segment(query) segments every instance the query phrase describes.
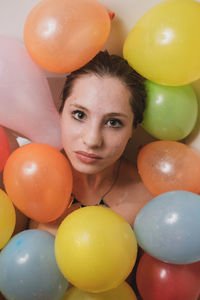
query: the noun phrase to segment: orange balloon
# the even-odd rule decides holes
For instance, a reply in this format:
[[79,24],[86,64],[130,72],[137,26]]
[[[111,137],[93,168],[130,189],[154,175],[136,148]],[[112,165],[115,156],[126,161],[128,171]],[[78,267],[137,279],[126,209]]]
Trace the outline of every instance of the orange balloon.
[[179,142],[169,141],[156,141],[146,145],[140,150],[137,163],[138,167],[138,171],[144,183],[151,193],[156,196],[162,193],[174,190],[184,190],[196,193],[200,193],[200,155],[194,150],[188,146],[184,144]]
[[7,192],[10,198],[19,210],[32,219],[43,223],[52,221],[58,218],[63,212],[69,204],[72,190],[72,175],[71,168],[67,160],[62,153],[61,153],[56,149],[46,144],[32,143],[21,147],[16,150],[9,156],[4,169],[4,184]]
[[107,40],[110,30],[110,17],[106,9],[99,3],[95,0],[46,0],[41,2],[32,9],[26,20],[24,27],[24,42],[30,55],[39,66],[51,72],[60,73],[65,73],[73,71],[79,68],[87,63],[96,55]]

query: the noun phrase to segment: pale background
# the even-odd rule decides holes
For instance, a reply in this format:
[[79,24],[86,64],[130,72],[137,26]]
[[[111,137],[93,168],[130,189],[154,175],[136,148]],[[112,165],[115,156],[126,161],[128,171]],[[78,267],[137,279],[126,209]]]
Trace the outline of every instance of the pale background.
[[[113,21],[110,35],[106,43],[104,48],[108,49],[110,53],[122,55],[122,50],[125,39],[134,25],[149,9],[163,1],[157,0],[99,0],[108,10],[115,12],[115,17]],[[23,43],[23,30],[25,21],[32,8],[41,1],[37,0],[0,0],[0,34],[9,37],[15,38]],[[153,138],[140,127],[136,131],[131,142],[129,144],[125,153],[130,160],[135,163],[138,151],[139,148],[143,145],[156,139]],[[53,98],[57,107],[59,107],[60,101],[60,95],[64,79],[64,75],[51,73],[44,71],[49,83]],[[198,81],[193,84],[198,96],[200,93],[200,81]]]

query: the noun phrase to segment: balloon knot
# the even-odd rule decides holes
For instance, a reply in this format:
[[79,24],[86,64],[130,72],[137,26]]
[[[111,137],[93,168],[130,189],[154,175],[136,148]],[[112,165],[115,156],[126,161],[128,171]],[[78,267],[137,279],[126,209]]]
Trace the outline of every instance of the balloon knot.
[[109,12],[109,16],[111,21],[114,19],[115,15],[115,13],[113,12]]

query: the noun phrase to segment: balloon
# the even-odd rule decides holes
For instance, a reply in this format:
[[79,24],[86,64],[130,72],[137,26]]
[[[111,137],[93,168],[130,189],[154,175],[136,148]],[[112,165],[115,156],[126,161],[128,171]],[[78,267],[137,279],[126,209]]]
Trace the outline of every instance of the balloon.
[[137,279],[137,285],[143,300],[184,300],[197,300],[200,292],[200,262],[186,265],[180,265],[168,264],[160,261],[144,253],[139,263],[137,270],[136,281]]
[[45,0],[47,1],[42,1],[32,9],[26,20],[24,27],[24,41],[28,51],[36,63],[41,67],[51,72],[60,73],[64,73],[73,71],[81,67],[91,60],[99,51],[104,44],[110,32],[110,19],[107,11],[100,3],[95,0]]
[[200,193],[200,185],[199,181],[200,175],[200,155],[195,150],[184,144],[179,142],[171,141],[156,141],[146,145],[140,150],[137,161],[138,171],[144,183],[151,193],[156,196],[162,193],[174,190],[183,190],[190,191],[196,193]]
[[7,195],[4,191],[0,189],[0,249],[2,249],[6,244],[10,238],[14,231],[16,222],[16,218],[15,209],[11,201]]
[[3,169],[7,159],[8,159],[9,153],[10,155],[10,150],[9,141],[6,133],[2,127],[0,125],[0,171],[2,171],[2,169]]
[[124,57],[133,68],[146,78],[157,83],[172,86],[178,86],[190,83],[200,78],[200,41],[198,37],[200,34],[200,4],[194,0],[168,0],[160,3],[148,11],[144,15],[136,24],[125,40],[123,51]]
[[0,73],[0,124],[13,130],[27,137],[34,142],[40,142],[49,144],[59,149],[62,148],[61,138],[60,119],[59,115],[55,107],[47,81],[43,73],[31,59],[28,54],[23,44],[13,39],[0,36],[0,66],[1,64]]
[[[16,149],[20,146],[19,145],[15,137],[10,129],[6,128],[0,127],[0,154],[1,153],[1,150],[3,153],[1,154],[0,155],[0,166],[2,162],[2,170],[10,154],[11,153]],[[0,188],[4,190],[3,177],[3,172],[0,171]],[[1,133],[3,133],[3,134],[1,137]],[[5,137],[5,141],[4,139]],[[4,156],[5,154],[5,158]]]
[[136,217],[134,224],[134,230],[138,244],[142,247],[145,252],[160,260],[171,263],[180,264],[186,264],[196,262],[200,260],[200,220],[199,216],[200,208],[200,196],[190,192],[184,191],[173,191],[171,192],[164,193],[156,197],[146,204],[140,211]]
[[177,87],[159,85],[148,80],[145,82],[146,86],[147,95],[146,104],[146,108],[144,113],[144,117],[142,125],[146,131],[156,138],[163,140],[180,140],[186,137],[194,128],[198,113],[198,104],[196,96],[192,86],[188,85]]
[[134,266],[137,254],[137,246],[134,233],[130,225],[119,215],[108,208],[100,206],[88,206],[74,211],[65,218],[59,227],[56,235],[55,244],[55,250],[56,260],[60,269],[63,274],[73,285],[82,290],[95,293],[102,292],[115,288],[125,280]]
[[72,174],[70,166],[66,158],[57,149],[45,144],[32,143],[23,146],[14,151],[8,159],[4,169],[4,182],[6,190],[10,198],[16,206],[27,216],[39,222],[49,222],[58,218],[63,212],[69,204],[72,187]]
[[0,254],[0,289],[3,295],[9,300],[13,299],[18,300],[33,300],[38,299],[59,300],[64,294],[68,286],[68,281],[63,276],[57,266],[54,251],[54,236],[42,230],[25,230],[12,238]]
[[[196,123],[194,128],[190,134],[191,135],[187,136],[185,140],[184,141],[186,144],[194,149],[198,152],[200,153],[200,113],[198,113],[198,115]],[[193,83],[193,87],[197,96],[198,103],[198,107],[200,107],[200,80],[197,81]]]
[[10,153],[14,152],[13,151],[19,147],[19,142],[18,144],[16,133],[13,131],[7,128],[4,128],[4,130],[7,136],[9,143]]
[[79,288],[74,287],[70,288],[67,292],[62,299],[63,300],[111,300],[137,300],[135,293],[133,291],[129,285],[125,282],[124,282],[116,288],[105,292],[99,293],[90,293],[77,289]]

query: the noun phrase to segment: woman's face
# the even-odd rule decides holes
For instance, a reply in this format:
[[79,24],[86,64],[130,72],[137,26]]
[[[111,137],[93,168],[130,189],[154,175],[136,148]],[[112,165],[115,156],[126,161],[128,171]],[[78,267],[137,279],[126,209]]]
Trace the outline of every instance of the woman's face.
[[114,77],[100,77],[92,74],[90,75],[84,75],[76,79],[73,85],[72,91],[65,103],[61,118],[62,134],[63,147],[74,169],[82,173],[91,174],[95,174],[112,165],[122,154],[128,141],[132,134],[133,114],[130,103],[130,99],[131,95],[129,89],[118,79]]

